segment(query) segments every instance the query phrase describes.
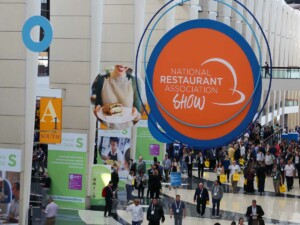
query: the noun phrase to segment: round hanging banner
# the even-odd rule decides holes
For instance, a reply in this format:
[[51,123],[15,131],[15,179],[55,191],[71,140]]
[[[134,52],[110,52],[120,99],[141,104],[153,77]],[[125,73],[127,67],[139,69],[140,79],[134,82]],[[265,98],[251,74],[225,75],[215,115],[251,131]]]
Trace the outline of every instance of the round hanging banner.
[[146,88],[147,96],[151,111],[150,113],[167,134],[176,140],[194,146],[199,146],[203,148],[209,148],[219,146],[230,142],[242,133],[252,121],[259,106],[261,94],[261,86],[260,67],[252,48],[242,36],[232,28],[222,23],[210,20],[190,20],[177,26],[168,32],[159,42],[154,49],[150,57],[147,69],[148,84]]

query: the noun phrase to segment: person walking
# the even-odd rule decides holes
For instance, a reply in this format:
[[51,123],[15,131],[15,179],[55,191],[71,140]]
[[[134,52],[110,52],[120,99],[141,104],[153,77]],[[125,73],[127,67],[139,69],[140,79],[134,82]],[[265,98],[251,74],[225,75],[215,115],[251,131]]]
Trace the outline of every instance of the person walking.
[[267,154],[265,156],[265,163],[267,170],[267,175],[270,176],[272,171],[275,159],[274,155],[269,152],[271,151],[267,151]]
[[182,151],[183,151],[183,155],[182,155],[180,163],[181,167],[180,166],[181,172],[182,174],[183,172],[183,174],[188,171],[186,160],[187,155],[188,157],[187,149],[185,146]]
[[111,174],[111,180],[113,185],[112,186],[113,191],[117,192],[118,188],[119,179],[118,168],[113,168],[113,172]]
[[180,195],[176,195],[176,200],[171,204],[170,211],[170,218],[172,219],[173,214],[174,216],[174,225],[182,225],[182,221],[186,216],[186,210],[184,202],[183,203],[180,199]]
[[105,187],[105,204],[104,217],[107,217],[107,213],[109,217],[110,215],[111,217],[111,213],[113,201],[112,198],[113,200],[113,182],[111,181],[110,180],[108,186]]
[[[204,187],[203,183],[199,183],[199,184],[198,188],[196,188],[194,196],[194,202],[198,201],[197,202],[197,211],[199,215],[201,215],[202,219],[204,217],[206,206],[207,201],[209,201],[209,194],[207,189],[205,188]],[[201,211],[200,209],[201,207]]]
[[155,198],[159,199],[159,197],[161,186],[161,179],[157,170],[154,170],[153,174],[151,176],[150,174],[149,181],[150,185],[151,183],[150,190],[150,198],[154,198],[154,194],[155,194]]
[[[212,198],[212,202],[213,206],[212,211],[212,219],[217,218],[219,218],[219,213],[220,203],[223,196],[223,189],[219,180],[215,180],[214,185],[212,188],[211,192]],[[217,208],[217,210],[214,209]],[[215,212],[216,210],[216,214]]]
[[146,172],[146,162],[144,161],[142,155],[141,157],[140,155],[139,160],[137,164],[137,173],[140,174],[140,172],[143,172],[144,175]]
[[267,171],[266,167],[264,163],[265,162],[260,162],[257,164],[259,164],[256,170],[256,174],[258,181],[258,191],[260,194],[261,196],[264,192],[265,186],[265,182]]
[[299,185],[300,188],[300,159],[299,152],[297,151],[295,152],[294,163],[295,169],[297,170]]
[[167,182],[169,179],[169,175],[171,167],[171,161],[168,156],[169,155],[165,155],[165,158],[162,163],[163,164],[163,168],[165,176],[165,181]]
[[216,171],[217,175],[217,180],[220,181],[220,175],[223,174],[224,174],[224,168],[221,162],[218,162],[214,170],[215,173]]
[[126,189],[127,199],[128,203],[131,203],[133,198],[132,194],[134,187],[134,179],[135,181],[134,171],[130,171],[130,172],[127,177]]
[[204,170],[204,158],[201,151],[198,153],[197,159],[198,171],[198,178],[203,178]]
[[144,172],[140,172],[140,174],[138,174],[136,178],[138,193],[138,198],[142,200],[143,202],[144,194],[144,190],[146,186],[147,188],[147,176],[144,174],[142,173]]
[[192,153],[192,151],[190,151],[187,156],[186,155],[185,161],[187,165],[188,173],[188,177],[192,177],[193,162],[194,160]]
[[293,189],[293,182],[295,174],[295,168],[293,164],[292,165],[292,160],[288,160],[288,164],[284,166],[286,167],[284,169],[284,174],[286,178],[287,184],[287,190],[289,191]]
[[227,181],[229,184],[230,180],[229,182],[230,171],[229,167],[230,165],[230,161],[228,156],[226,156],[224,160],[222,162],[223,168],[224,166],[225,175],[227,175]]
[[46,207],[47,203],[47,196],[49,193],[51,185],[51,179],[46,171],[43,175],[43,179],[42,177],[40,185],[42,188],[42,194],[43,198],[42,205],[43,208]]
[[248,225],[257,225],[261,224],[263,220],[262,217],[264,214],[264,212],[261,206],[256,204],[256,200],[252,200],[252,205],[248,207],[246,212],[246,216],[248,219]]
[[240,172],[240,168],[236,163],[236,161],[232,161],[232,163],[229,167],[231,177],[232,189],[234,194],[236,191],[236,189],[238,181],[234,181],[233,176],[235,173],[239,173]]
[[154,198],[148,208],[147,213],[147,219],[149,222],[149,224],[147,225],[160,225],[160,220],[163,224],[165,220],[164,211],[161,205],[159,204],[158,203],[158,199]]
[[275,194],[275,196],[279,196],[280,194],[280,190],[279,188],[281,183],[282,185],[282,177],[280,171],[280,169],[276,166],[278,165],[274,164],[274,167],[272,171],[271,175],[273,178],[273,183]]
[[269,66],[268,62],[265,62],[265,67],[264,65],[265,71],[265,78],[266,78],[268,74],[270,76]]
[[46,215],[45,225],[55,225],[55,221],[57,214],[58,208],[57,204],[55,204],[52,197],[49,197],[48,202],[50,203],[45,207],[47,208],[43,211]]
[[142,206],[140,205],[140,201],[139,199],[135,199],[134,202],[134,204],[129,205],[126,209],[127,212],[131,212],[132,216],[132,225],[141,225],[143,221],[144,216]]
[[279,161],[278,168],[280,171],[282,178],[282,182],[284,185],[285,181],[285,178],[284,180],[285,176],[285,163],[283,158],[280,158]]
[[44,151],[40,146],[37,154],[37,174],[39,177],[40,173],[40,167],[42,170],[42,174],[44,174],[45,170],[45,165],[46,157]]

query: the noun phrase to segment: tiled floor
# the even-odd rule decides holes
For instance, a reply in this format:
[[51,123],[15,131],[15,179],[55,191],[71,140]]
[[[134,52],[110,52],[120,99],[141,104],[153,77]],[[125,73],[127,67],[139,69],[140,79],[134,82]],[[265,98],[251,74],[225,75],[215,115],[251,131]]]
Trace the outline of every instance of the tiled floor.
[[[173,200],[176,193],[180,194],[187,207],[187,216],[182,223],[185,225],[196,225],[200,224],[207,225],[212,225],[217,222],[223,225],[231,224],[231,221],[236,221],[241,217],[245,217],[246,208],[251,204],[252,199],[257,199],[257,204],[261,205],[265,213],[265,220],[266,224],[300,224],[300,205],[299,203],[300,193],[298,178],[294,182],[295,189],[279,197],[275,197],[271,178],[268,177],[266,181],[265,193],[262,197],[257,194],[247,195],[243,193],[243,177],[239,182],[238,194],[231,193],[231,186],[228,184],[223,184],[225,191],[224,196],[221,202],[220,211],[221,216],[219,220],[211,219],[211,204],[208,204],[204,219],[197,216],[196,206],[193,202],[194,191],[201,180],[208,189],[211,189],[213,182],[216,178],[216,174],[211,172],[205,172],[203,180],[196,178],[196,171],[193,178],[183,178],[182,180],[186,185],[176,190],[170,190],[167,186],[163,187],[163,194],[161,202],[165,210],[166,218],[165,224],[169,225],[174,223],[169,216],[168,206]],[[104,218],[103,212],[87,210],[60,210],[56,225],[105,225],[103,224],[115,225],[122,224],[127,225],[131,224],[131,214],[125,211],[126,202],[124,192],[119,192],[119,200],[116,213],[114,217]],[[40,220],[35,220],[39,214],[38,209],[33,219],[33,225],[38,225],[43,224],[43,218]],[[145,198],[144,207],[146,212],[148,202]],[[143,224],[148,224],[145,218]],[[135,191],[132,195],[138,195]]]

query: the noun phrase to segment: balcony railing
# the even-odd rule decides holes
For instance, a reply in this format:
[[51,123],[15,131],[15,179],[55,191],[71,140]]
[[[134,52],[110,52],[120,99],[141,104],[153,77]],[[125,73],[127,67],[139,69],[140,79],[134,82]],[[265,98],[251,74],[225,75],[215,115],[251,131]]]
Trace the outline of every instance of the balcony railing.
[[[300,67],[272,67],[272,78],[277,79],[300,79]],[[270,75],[264,66],[263,68],[262,66],[262,70],[261,74],[263,78],[269,78],[270,76]],[[270,73],[270,68],[269,71]]]

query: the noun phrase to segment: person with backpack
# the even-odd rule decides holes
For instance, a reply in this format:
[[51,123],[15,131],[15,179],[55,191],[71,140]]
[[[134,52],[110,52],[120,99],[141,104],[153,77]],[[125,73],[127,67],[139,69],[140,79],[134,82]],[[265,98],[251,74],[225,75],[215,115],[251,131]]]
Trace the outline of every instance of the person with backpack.
[[109,181],[109,184],[105,187],[103,188],[102,193],[102,197],[106,198],[105,199],[105,204],[104,217],[111,216],[112,205],[113,203],[112,198],[113,200],[113,188],[112,190],[113,182],[111,181]]
[[[115,65],[113,71],[109,72],[105,75],[99,74],[94,81],[92,87],[92,91],[91,102],[95,105],[94,112],[95,116],[106,126],[111,129],[116,129],[120,130],[130,127],[139,120],[140,120],[142,111],[142,103],[138,95],[137,89],[142,90],[143,85],[140,84],[140,80],[137,82],[136,78],[131,75],[132,70],[128,67],[124,65]],[[131,111],[132,121],[128,121],[120,123],[115,123],[104,121],[100,117],[102,108],[113,104],[120,104],[124,113],[124,108],[130,108]]]

